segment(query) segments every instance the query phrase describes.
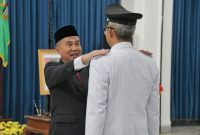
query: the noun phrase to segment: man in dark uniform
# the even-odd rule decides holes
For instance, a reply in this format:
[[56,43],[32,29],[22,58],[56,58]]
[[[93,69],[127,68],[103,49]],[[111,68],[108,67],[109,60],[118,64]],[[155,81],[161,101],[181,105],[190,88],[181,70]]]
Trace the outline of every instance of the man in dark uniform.
[[[96,50],[84,55],[81,55],[82,49],[80,45],[79,37],[73,25],[69,25],[61,28],[55,33],[56,49],[59,54],[60,54],[61,58],[60,62],[50,62],[46,64],[45,69],[45,77],[46,83],[50,91],[51,109],[50,108],[51,116],[51,120],[50,135],[85,135],[85,124],[86,106],[88,83],[88,64],[91,58],[98,55],[102,55],[106,54],[109,50]],[[80,70],[79,67],[86,67]]]

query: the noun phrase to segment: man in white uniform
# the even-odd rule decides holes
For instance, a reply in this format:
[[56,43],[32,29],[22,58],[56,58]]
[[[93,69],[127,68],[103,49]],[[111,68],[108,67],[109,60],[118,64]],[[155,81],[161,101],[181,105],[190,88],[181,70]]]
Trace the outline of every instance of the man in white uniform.
[[104,32],[107,41],[111,49],[108,55],[97,58],[92,60],[90,65],[88,98],[87,102],[86,125],[86,135],[159,135],[159,71],[155,62],[152,58],[144,55],[137,50],[134,49],[132,43],[131,45],[132,36],[134,32],[137,19],[142,18],[142,15],[137,13],[131,13],[119,5],[111,5],[106,9],[105,14],[109,19]]

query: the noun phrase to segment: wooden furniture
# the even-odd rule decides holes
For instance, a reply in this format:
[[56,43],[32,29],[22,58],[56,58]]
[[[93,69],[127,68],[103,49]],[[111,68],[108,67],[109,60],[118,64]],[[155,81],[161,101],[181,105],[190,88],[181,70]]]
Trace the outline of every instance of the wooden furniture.
[[27,126],[24,130],[23,134],[26,135],[31,135],[32,133],[39,134],[48,135],[49,133],[50,121],[50,117],[48,116],[25,116],[25,117],[27,121]]
[[4,118],[0,117],[0,122],[5,121],[5,122],[9,121],[13,121],[12,120],[11,118]]

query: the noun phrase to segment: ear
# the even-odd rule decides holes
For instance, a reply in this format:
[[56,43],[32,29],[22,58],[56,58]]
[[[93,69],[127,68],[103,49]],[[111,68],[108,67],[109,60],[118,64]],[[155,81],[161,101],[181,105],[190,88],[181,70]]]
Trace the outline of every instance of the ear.
[[55,48],[57,53],[60,54],[60,49],[57,45],[56,48]]
[[113,30],[114,29],[109,29],[109,34],[112,39],[114,35],[115,34]]

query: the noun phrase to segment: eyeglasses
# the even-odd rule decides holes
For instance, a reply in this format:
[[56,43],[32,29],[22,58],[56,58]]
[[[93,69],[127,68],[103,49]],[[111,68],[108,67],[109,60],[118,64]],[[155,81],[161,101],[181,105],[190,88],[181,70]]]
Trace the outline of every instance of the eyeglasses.
[[106,25],[104,27],[104,31],[106,31],[106,29],[115,29],[115,30],[117,29]]

